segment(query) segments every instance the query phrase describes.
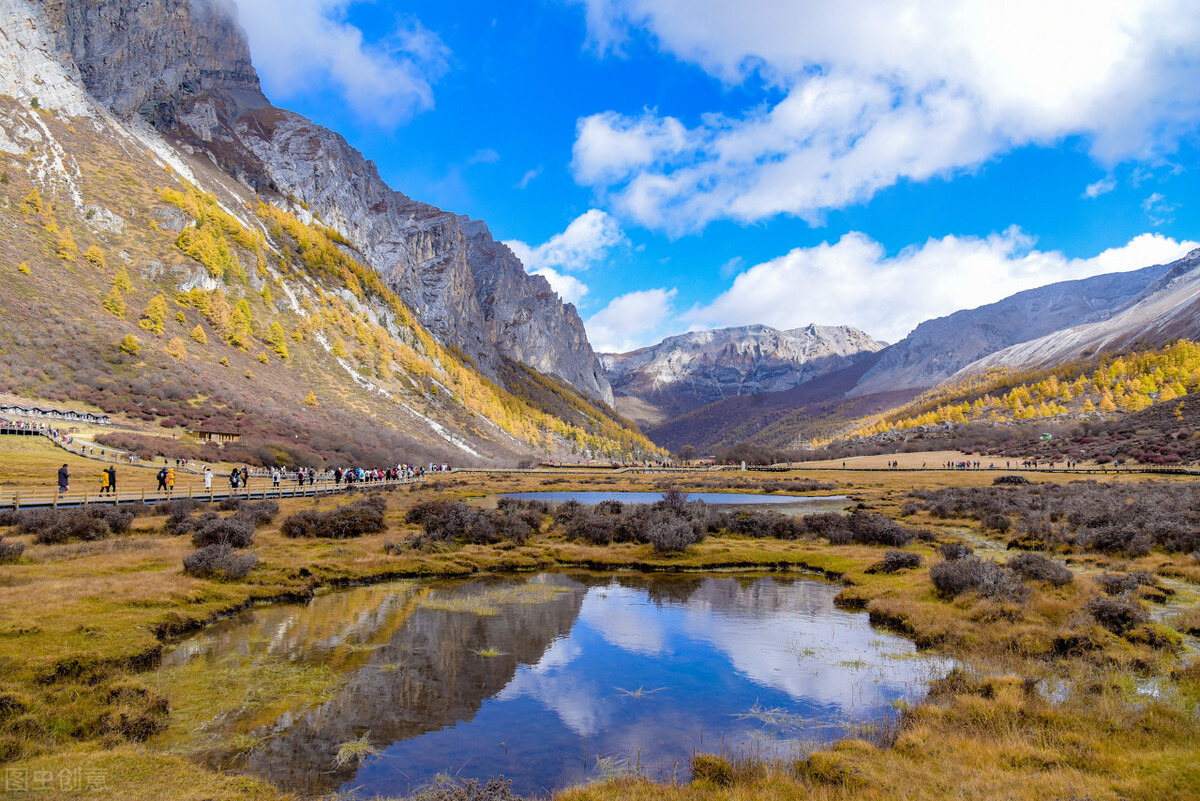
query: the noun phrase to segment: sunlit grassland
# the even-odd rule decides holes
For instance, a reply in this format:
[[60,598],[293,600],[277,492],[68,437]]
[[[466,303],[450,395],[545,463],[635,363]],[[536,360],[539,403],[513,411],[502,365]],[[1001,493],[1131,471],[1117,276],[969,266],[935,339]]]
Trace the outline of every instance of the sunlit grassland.
[[[893,748],[882,748],[856,740],[782,764],[728,758],[728,778],[665,786],[625,777],[559,794],[563,798],[1030,798],[1188,798],[1198,789],[1200,673],[1174,652],[1093,630],[1087,651],[1061,653],[1057,642],[1095,588],[1091,576],[1102,569],[1147,569],[1178,582],[1177,593],[1157,617],[1184,632],[1199,625],[1195,605],[1200,575],[1191,556],[1155,553],[1137,560],[1091,555],[1071,558],[1077,580],[1064,589],[1037,585],[1022,609],[967,596],[948,602],[937,597],[924,568],[890,575],[865,572],[882,557],[882,548],[715,535],[679,554],[666,556],[638,543],[598,546],[568,540],[545,528],[525,545],[467,546],[387,555],[382,547],[418,531],[403,522],[405,510],[420,500],[467,497],[522,490],[659,489],[670,483],[727,482],[742,491],[778,478],[814,478],[832,482],[854,502],[899,518],[908,489],[989,483],[993,475],[964,472],[847,473],[831,470],[778,474],[616,475],[611,473],[454,475],[388,493],[388,532],[342,541],[291,540],[279,535],[278,521],[300,508],[330,508],[345,499],[285,500],[278,520],[255,534],[260,565],[242,582],[223,583],[185,577],[180,566],[191,542],[164,535],[162,517],[140,516],[129,535],[99,542],[44,546],[8,532],[28,546],[19,563],[0,567],[0,758],[28,771],[97,766],[109,771],[110,798],[286,798],[260,781],[210,772],[171,753],[183,728],[202,727],[233,692],[251,730],[290,705],[317,705],[338,687],[338,671],[290,664],[253,653],[235,664],[199,665],[178,687],[159,686],[150,672],[166,638],[258,601],[304,599],[323,586],[409,577],[445,578],[559,567],[696,571],[736,568],[811,571],[843,583],[838,601],[964,666],[964,678],[941,687],[928,701],[906,711]],[[538,602],[555,588],[531,584],[500,598],[481,593],[460,611],[485,613],[507,603]],[[30,481],[48,454],[16,449],[0,463],[0,481]],[[984,537],[971,521],[936,520],[921,512],[902,521],[932,528],[944,539]],[[166,714],[166,725],[142,744],[127,744],[113,721],[122,714],[134,722]],[[1138,679],[1158,676],[1169,690],[1157,698],[1138,693]],[[345,665],[352,667],[370,658],[370,644],[345,647]],[[1052,703],[1042,689],[1047,679],[1073,688],[1064,701]],[[932,545],[908,546],[929,564],[937,560]],[[435,587],[414,603],[439,607]],[[169,712],[157,712],[156,697],[172,697]],[[1038,476],[1037,480],[1070,480],[1069,476]]]

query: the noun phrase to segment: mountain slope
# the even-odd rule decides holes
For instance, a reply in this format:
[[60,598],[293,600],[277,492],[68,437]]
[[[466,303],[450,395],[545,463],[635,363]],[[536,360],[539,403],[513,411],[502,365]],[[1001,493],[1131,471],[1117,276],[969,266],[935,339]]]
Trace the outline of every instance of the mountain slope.
[[[245,40],[228,4],[210,0],[147,0],[136,5],[108,0],[69,0],[25,12],[34,25],[49,24],[59,53],[95,99],[124,122],[148,122],[180,149],[212,159],[230,176],[287,207],[306,223],[316,218],[339,232],[379,274],[440,342],[460,348],[488,377],[499,379],[504,356],[564,380],[595,399],[611,404],[613,399],[574,306],[562,303],[542,277],[527,275],[517,258],[479,223],[419,202],[386,187],[375,167],[338,135],[296,114],[272,107],[261,91]],[[5,0],[20,10],[22,0]]]
[[1133,347],[1158,347],[1181,338],[1200,339],[1200,258],[1200,248],[1166,267],[1165,272],[1121,311],[1103,320],[1070,327],[993,353],[965,367],[958,377],[970,377],[994,368],[1024,370],[1050,366],[1093,354]]
[[1108,274],[1072,281],[1060,282],[1015,294],[998,302],[921,323],[904,339],[883,351],[879,360],[849,394],[864,395],[887,390],[912,389],[922,390],[934,386],[976,360],[1009,346],[1036,338],[1082,322],[1104,319],[1125,305],[1167,272],[1168,266],[1157,265],[1130,272]]
[[[37,6],[17,0],[0,0],[0,92],[0,355],[0,390],[48,400],[78,398],[128,419],[155,422],[177,434],[197,426],[239,431],[244,437],[229,459],[281,463],[394,463],[400,460],[486,463],[538,455],[650,453],[654,447],[610,410],[527,365],[522,368],[558,392],[555,402],[517,397],[495,381],[507,363],[501,355],[491,377],[455,342],[440,342],[351,241],[275,191],[230,178],[218,154],[166,139],[148,123],[158,114],[171,119],[192,100],[148,79],[146,92],[132,97],[97,82],[104,70],[74,63],[59,40],[70,27],[53,15],[79,11],[97,59],[123,63],[125,34],[105,40],[105,29],[141,24],[139,13],[154,7],[177,26],[204,3],[72,3]],[[246,74],[199,62],[197,77],[184,73],[177,90],[207,80],[230,94],[219,114],[242,113],[256,102]],[[191,46],[186,24],[174,31],[137,31],[168,53]],[[88,95],[81,78],[90,68],[105,104]],[[116,118],[110,107],[153,114]]]
[[[782,449],[810,439],[826,439],[855,418],[875,414],[909,401],[952,377],[964,367],[986,371],[994,362],[979,358],[1037,336],[1028,347],[1049,347],[1054,342],[1075,341],[1068,326],[1081,320],[1098,321],[1088,331],[1108,331],[1106,319],[1130,321],[1112,324],[1125,334],[1108,338],[1111,346],[1132,344],[1140,327],[1150,331],[1160,321],[1163,333],[1189,330],[1185,321],[1195,319],[1186,302],[1194,288],[1180,263],[1053,284],[1016,294],[1001,301],[921,323],[908,337],[865,358],[852,368],[818,376],[788,391],[721,401],[647,429],[650,439],[671,450],[687,443],[706,451],[744,441]],[[1010,349],[1011,360],[1033,359],[1032,352],[1019,345]],[[1077,358],[1086,346],[1064,348],[1057,358]]]
[[600,359],[617,398],[618,408],[637,422],[654,425],[726,398],[788,389],[816,377],[841,369],[885,347],[862,332],[848,326],[809,326],[792,330],[778,330],[762,324],[689,333],[667,338],[656,345],[623,354],[602,354]]

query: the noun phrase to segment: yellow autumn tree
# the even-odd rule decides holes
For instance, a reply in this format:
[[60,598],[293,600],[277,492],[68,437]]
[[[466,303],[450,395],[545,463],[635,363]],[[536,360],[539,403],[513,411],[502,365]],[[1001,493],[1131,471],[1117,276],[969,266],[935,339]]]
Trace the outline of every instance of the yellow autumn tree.
[[202,327],[198,323],[193,329],[190,335],[193,340],[200,344],[207,344],[207,337]]
[[85,260],[94,266],[99,269],[106,269],[106,264],[105,257],[103,252],[97,245],[92,245],[85,251],[84,256]]
[[140,353],[141,347],[137,339],[131,334],[127,334],[119,344],[119,349],[123,352],[132,356],[136,356]]
[[305,405],[311,407],[316,408],[319,404],[314,392],[310,391],[303,401]]
[[67,261],[74,262],[78,254],[78,247],[69,228],[64,228],[60,234],[56,250],[57,254],[60,259]]
[[113,280],[113,286],[122,292],[129,293],[132,289],[132,282],[130,277],[126,270],[122,267]]
[[118,288],[114,285],[104,299],[102,305],[104,309],[119,318],[124,319],[126,311],[126,304],[123,296]]
[[173,337],[169,341],[165,349],[167,353],[177,359],[182,359],[186,357],[187,353],[185,344],[183,340],[177,337]]
[[138,323],[139,327],[157,334],[162,334],[164,330],[164,323],[168,310],[165,298],[160,294],[151,299],[144,310]]

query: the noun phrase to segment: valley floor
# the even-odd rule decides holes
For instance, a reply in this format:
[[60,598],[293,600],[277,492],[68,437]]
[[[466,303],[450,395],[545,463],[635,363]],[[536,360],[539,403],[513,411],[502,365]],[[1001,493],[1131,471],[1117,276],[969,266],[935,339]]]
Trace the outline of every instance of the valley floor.
[[[550,526],[524,544],[473,545],[385,552],[384,546],[420,531],[403,518],[416,502],[533,489],[753,490],[807,478],[831,482],[855,504],[934,532],[940,542],[965,541],[999,556],[995,540],[972,520],[937,518],[905,506],[911,489],[990,485],[995,474],[933,470],[859,473],[805,470],[792,473],[582,474],[465,474],[387,493],[387,532],[345,540],[288,539],[279,532],[283,517],[314,505],[312,500],[283,501],[277,519],[255,532],[259,565],[243,580],[225,582],[189,577],[180,568],[191,542],[166,534],[163,514],[138,517],[129,533],[96,541],[41,545],[14,529],[0,529],[5,541],[27,546],[17,563],[0,565],[0,753],[3,797],[141,799],[292,798],[256,778],[212,773],[155,740],[178,701],[157,695],[144,678],[168,639],[253,603],[303,600],[321,588],[401,577],[459,576],[563,567],[702,571],[733,567],[820,572],[842,583],[839,602],[963,666],[933,686],[929,698],[905,712],[898,730],[885,738],[852,739],[788,764],[712,758],[695,761],[696,781],[663,787],[630,775],[560,793],[562,799],[854,798],[1182,799],[1200,796],[1200,674],[1194,642],[1183,633],[1200,633],[1200,565],[1192,555],[1156,552],[1137,558],[1089,554],[1058,555],[1075,573],[1067,586],[1033,583],[1023,606],[967,594],[946,601],[936,593],[925,568],[889,574],[874,571],[883,547],[718,534],[677,554],[658,554],[648,545],[621,543],[603,546],[572,540]],[[1145,570],[1170,591],[1148,604],[1157,623],[1143,634],[1119,636],[1083,623],[1083,606],[1099,593],[1100,572]],[[0,485],[25,486],[56,465],[57,453],[0,452]],[[939,562],[935,543],[919,540],[904,548],[930,564]],[[894,458],[941,462],[940,454],[909,454]],[[1037,474],[1034,481],[1070,482],[1075,476]],[[1142,477],[1123,475],[1101,480],[1131,483]],[[322,499],[318,508],[330,508],[344,499]]]

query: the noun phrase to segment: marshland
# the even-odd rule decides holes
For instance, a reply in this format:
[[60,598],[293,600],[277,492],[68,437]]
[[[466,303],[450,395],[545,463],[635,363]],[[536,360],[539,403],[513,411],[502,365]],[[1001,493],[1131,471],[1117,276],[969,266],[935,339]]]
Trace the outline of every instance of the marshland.
[[[611,470],[453,474],[413,485],[314,498],[0,512],[0,749],[11,794],[40,777],[66,777],[36,797],[247,798],[833,798],[1190,798],[1200,789],[1200,668],[1196,666],[1200,580],[1192,485],[1186,477],[1113,476],[1084,482],[1067,475],[1030,474],[1031,485],[997,486],[990,471],[843,471],[833,468],[784,472],[615,473]],[[699,502],[694,491],[825,498],[802,511],[791,505]],[[548,491],[646,492],[637,502],[545,501],[525,494]],[[26,448],[2,480],[27,484],[58,457]]]

